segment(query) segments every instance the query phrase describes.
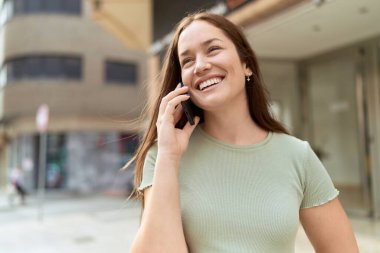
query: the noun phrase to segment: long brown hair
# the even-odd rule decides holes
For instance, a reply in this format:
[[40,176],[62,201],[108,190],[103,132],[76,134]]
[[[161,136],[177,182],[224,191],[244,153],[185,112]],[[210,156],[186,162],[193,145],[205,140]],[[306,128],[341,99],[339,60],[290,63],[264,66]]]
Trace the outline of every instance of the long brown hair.
[[[133,159],[135,162],[135,192],[142,201],[144,197],[136,191],[142,180],[143,167],[145,157],[148,151],[155,142],[157,138],[157,131],[156,124],[160,102],[164,96],[174,89],[181,80],[181,69],[178,54],[178,43],[179,37],[183,30],[187,28],[192,22],[198,20],[207,22],[222,30],[229,39],[234,43],[241,61],[245,63],[253,72],[250,81],[246,84],[246,89],[250,114],[255,123],[262,128],[268,131],[288,134],[288,131],[272,115],[269,108],[269,95],[263,83],[256,56],[240,28],[235,25],[223,16],[205,12],[200,12],[188,16],[184,18],[177,24],[174,36],[167,50],[160,76],[159,84],[160,90],[158,95],[147,112],[150,117],[148,128],[138,149]],[[126,165],[127,167],[132,161]]]

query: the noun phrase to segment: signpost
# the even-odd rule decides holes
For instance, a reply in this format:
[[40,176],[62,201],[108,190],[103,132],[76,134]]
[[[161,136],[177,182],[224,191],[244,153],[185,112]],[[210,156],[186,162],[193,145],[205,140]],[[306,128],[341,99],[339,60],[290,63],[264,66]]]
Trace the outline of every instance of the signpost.
[[39,160],[38,175],[39,175],[38,180],[38,194],[39,198],[38,213],[38,219],[43,222],[43,206],[45,191],[46,157],[47,131],[49,119],[49,108],[45,103],[38,108],[36,116],[36,125],[38,130],[40,134]]

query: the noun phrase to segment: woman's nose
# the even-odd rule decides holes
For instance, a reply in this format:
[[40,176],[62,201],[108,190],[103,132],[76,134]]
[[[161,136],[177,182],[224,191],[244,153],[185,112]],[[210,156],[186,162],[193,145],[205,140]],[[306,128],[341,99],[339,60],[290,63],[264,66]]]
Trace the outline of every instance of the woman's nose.
[[196,61],[195,67],[194,70],[194,74],[200,74],[205,71],[209,70],[211,68],[211,64],[203,58],[198,58]]

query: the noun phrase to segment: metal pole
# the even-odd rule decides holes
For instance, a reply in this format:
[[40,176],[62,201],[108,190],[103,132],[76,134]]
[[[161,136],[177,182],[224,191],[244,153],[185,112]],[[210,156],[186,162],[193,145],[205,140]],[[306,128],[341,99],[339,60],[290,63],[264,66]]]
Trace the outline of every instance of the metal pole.
[[39,199],[38,203],[38,217],[39,221],[43,221],[44,210],[43,207],[44,204],[45,186],[46,156],[46,152],[47,136],[46,132],[40,132],[40,136],[39,155],[39,168],[38,166],[39,171],[38,176],[39,174],[38,181],[38,195]]

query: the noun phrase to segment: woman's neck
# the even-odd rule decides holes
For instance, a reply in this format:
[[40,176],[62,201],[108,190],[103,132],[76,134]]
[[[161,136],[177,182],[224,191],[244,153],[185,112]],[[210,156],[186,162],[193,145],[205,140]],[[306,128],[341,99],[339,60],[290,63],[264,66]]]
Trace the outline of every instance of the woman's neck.
[[230,144],[241,145],[247,145],[259,143],[265,139],[268,133],[267,131],[259,127],[253,120],[250,115],[248,108],[244,110],[238,110],[232,108],[221,111],[215,112],[205,112],[204,114],[205,122],[201,126],[204,131],[211,136],[219,140]]

